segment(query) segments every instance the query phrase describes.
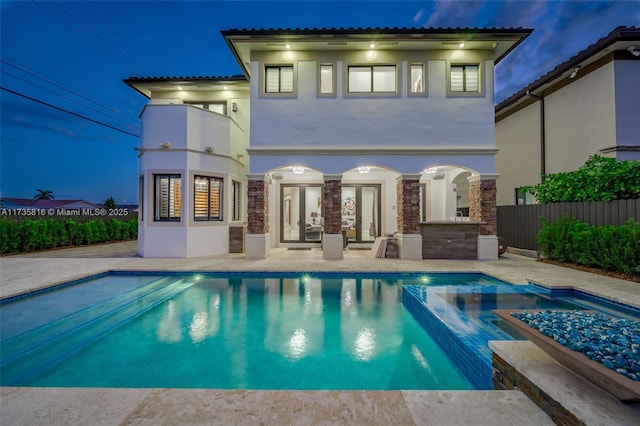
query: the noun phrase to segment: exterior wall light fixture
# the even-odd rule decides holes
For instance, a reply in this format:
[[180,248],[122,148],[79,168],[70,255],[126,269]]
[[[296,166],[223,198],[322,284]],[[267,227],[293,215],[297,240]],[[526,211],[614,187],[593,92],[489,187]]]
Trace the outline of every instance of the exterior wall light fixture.
[[569,76],[570,80],[571,79],[575,78],[578,73],[578,72],[581,68],[581,66],[579,65],[574,67],[572,72]]
[[163,141],[165,142],[161,142],[160,145],[163,149],[168,149],[172,146],[171,145],[169,141]]

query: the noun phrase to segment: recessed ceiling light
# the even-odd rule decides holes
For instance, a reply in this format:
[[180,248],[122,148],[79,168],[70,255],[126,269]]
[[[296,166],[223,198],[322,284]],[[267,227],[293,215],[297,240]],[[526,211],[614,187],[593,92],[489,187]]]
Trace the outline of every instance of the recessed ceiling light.
[[228,90],[228,86],[225,85],[223,86],[224,90]]
[[463,48],[465,45],[464,41],[463,43],[462,41],[459,45],[460,48]]
[[289,44],[287,44],[285,45],[286,49],[290,49],[291,47],[291,45]]
[[375,43],[372,42],[370,45],[371,50],[372,49],[375,48]]

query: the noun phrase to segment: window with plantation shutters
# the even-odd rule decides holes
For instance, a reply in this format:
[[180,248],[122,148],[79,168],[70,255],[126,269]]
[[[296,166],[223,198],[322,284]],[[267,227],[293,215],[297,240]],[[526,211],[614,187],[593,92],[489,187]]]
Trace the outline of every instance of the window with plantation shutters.
[[241,214],[241,200],[242,194],[241,183],[237,181],[232,181],[232,195],[231,199],[232,203],[231,209],[232,213],[232,221],[239,221]]
[[452,65],[450,71],[450,88],[451,92],[479,92],[479,65]]
[[265,93],[289,93],[293,92],[293,66],[267,66],[265,69]]
[[194,221],[222,221],[222,199],[223,179],[221,178],[198,176],[194,176]]
[[180,221],[181,217],[181,175],[177,174],[166,174],[164,175],[155,175],[155,208],[154,221]]

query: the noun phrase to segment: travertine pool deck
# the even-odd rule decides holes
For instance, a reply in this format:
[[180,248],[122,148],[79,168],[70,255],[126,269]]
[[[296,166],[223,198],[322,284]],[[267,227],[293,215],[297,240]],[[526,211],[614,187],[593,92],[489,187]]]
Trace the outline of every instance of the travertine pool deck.
[[[266,391],[232,391],[189,389],[127,389],[17,388],[5,387],[0,389],[0,425],[99,425],[144,424],[156,425],[193,424],[211,425],[252,424],[282,425],[297,424],[475,425],[515,425],[520,426],[553,424],[550,418],[520,391]],[[259,271],[437,271],[482,272],[515,284],[525,284],[529,280],[552,287],[573,287],[632,305],[640,307],[640,284],[545,264],[526,257],[509,254],[496,261],[480,261],[371,259],[368,251],[346,250],[344,259],[339,261],[323,261],[320,249],[305,251],[272,250],[270,258],[262,260],[244,260],[241,255],[191,259],[144,259],[135,256],[136,242],[120,243],[0,258],[0,297],[5,297],[110,270]]]

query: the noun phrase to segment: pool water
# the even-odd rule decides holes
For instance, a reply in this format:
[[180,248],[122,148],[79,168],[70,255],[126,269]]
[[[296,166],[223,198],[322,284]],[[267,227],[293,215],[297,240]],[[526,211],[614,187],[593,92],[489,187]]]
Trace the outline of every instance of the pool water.
[[[392,275],[378,274],[303,276],[299,274],[255,274],[123,275],[114,274],[33,296],[3,302],[0,308],[2,327],[1,385],[27,386],[104,387],[145,387],[244,389],[359,389],[378,390],[401,389],[474,389],[472,385],[400,302],[402,284],[424,282],[424,275]],[[494,282],[483,275],[463,274],[458,282]],[[453,274],[436,275],[428,279],[449,282]]]

